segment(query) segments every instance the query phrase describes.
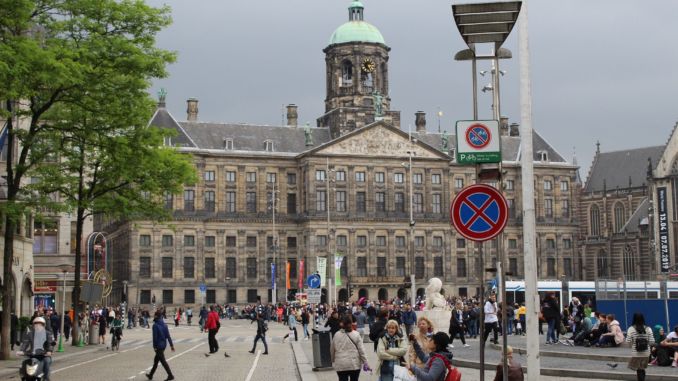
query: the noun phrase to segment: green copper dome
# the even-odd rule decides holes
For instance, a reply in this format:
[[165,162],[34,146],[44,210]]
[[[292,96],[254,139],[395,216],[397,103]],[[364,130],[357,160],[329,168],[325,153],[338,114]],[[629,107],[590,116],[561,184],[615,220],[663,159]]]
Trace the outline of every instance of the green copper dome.
[[348,9],[349,11],[349,22],[346,23],[337,28],[332,35],[329,42],[330,45],[352,42],[364,42],[385,44],[385,41],[382,35],[376,27],[368,23],[363,20],[364,6],[360,1],[354,0]]
[[375,26],[363,21],[349,21],[336,29],[332,35],[329,42],[330,45],[351,42],[361,42],[380,43],[385,45],[385,41],[381,33]]

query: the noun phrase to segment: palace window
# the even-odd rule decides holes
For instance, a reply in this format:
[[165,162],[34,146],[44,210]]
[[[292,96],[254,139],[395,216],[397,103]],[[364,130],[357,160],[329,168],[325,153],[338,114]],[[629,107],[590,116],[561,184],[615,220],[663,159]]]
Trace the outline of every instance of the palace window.
[[396,276],[405,276],[405,257],[396,257]]
[[215,180],[215,171],[211,170],[204,172],[204,181],[207,182],[214,182]]
[[359,276],[363,277],[367,276],[367,261],[366,257],[357,257],[356,260],[356,264],[357,276]]
[[227,257],[226,260],[226,277],[229,278],[236,278],[236,258],[234,257]]
[[441,195],[439,194],[432,194],[432,212],[435,213],[440,213],[442,212],[441,201]]
[[344,191],[337,191],[336,194],[336,211],[339,212],[346,212],[346,192]]
[[162,257],[162,278],[172,278],[173,268],[173,258],[171,257]]
[[466,263],[466,259],[464,258],[457,258],[457,277],[464,278],[467,276]]
[[378,183],[384,183],[385,181],[385,173],[383,172],[376,172],[375,175],[375,182]]
[[195,191],[193,190],[185,190],[184,193],[184,210],[187,211],[194,211],[195,209]]
[[211,257],[206,257],[205,260],[205,278],[211,279],[216,277],[215,264],[215,258]]
[[325,181],[326,179],[326,171],[324,170],[316,170],[315,175],[316,182],[317,181]]
[[433,257],[434,261],[433,274],[435,276],[440,277],[444,276],[443,259],[442,257]]
[[394,208],[396,212],[398,212],[403,213],[405,210],[405,206],[404,193],[400,192],[396,192],[394,195]]
[[423,257],[416,257],[415,260],[415,277],[418,278],[424,278],[425,276],[425,258]]
[[140,235],[139,238],[139,246],[144,247],[150,247],[151,245],[151,236],[149,235]]
[[139,277],[142,278],[150,278],[151,276],[151,257],[140,257],[139,268]]
[[247,258],[246,262],[247,268],[247,278],[253,279],[252,278],[257,278],[257,259],[255,258]]
[[365,192],[356,192],[356,212],[361,213],[367,212],[366,211],[366,199]]
[[358,182],[365,182],[365,172],[359,171],[355,173],[355,181]]
[[375,197],[375,210],[378,212],[384,212],[386,203],[385,200],[385,193],[383,192],[376,192]]
[[184,278],[186,279],[190,279],[194,278],[194,269],[195,261],[194,257],[184,257]]
[[226,201],[225,199],[226,207],[226,212],[229,213],[235,213],[236,211],[236,192],[232,191],[228,191],[227,193],[226,191]]
[[387,270],[386,257],[377,257],[377,276],[387,276]]
[[215,192],[213,191],[206,191],[204,197],[205,195],[205,201],[204,199],[205,206],[205,210],[209,212],[214,212],[215,210]]
[[431,177],[431,183],[434,184],[441,184],[441,175],[439,174],[432,174]]
[[326,193],[323,189],[323,191],[316,191],[316,211],[320,212],[325,211],[326,211]]
[[246,195],[246,209],[248,213],[256,213],[257,211],[256,192],[247,192]]

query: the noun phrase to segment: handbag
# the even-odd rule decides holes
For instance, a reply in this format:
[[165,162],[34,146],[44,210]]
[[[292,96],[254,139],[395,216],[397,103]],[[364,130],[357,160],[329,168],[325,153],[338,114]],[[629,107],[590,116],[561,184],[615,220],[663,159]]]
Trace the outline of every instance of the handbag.
[[394,365],[394,372],[393,381],[416,381],[416,377],[412,374],[409,371],[406,367],[398,365]]

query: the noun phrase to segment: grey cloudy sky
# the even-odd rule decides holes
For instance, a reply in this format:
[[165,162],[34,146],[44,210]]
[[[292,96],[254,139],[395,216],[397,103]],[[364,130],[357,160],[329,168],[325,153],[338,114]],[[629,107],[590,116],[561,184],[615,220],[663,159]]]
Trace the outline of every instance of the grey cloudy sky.
[[[531,0],[529,5],[534,127],[569,161],[575,146],[583,177],[587,174],[595,149],[595,141],[599,139],[603,151],[664,144],[678,118],[678,79],[676,39],[678,35],[678,0],[635,1],[619,0]],[[324,48],[335,28],[347,21],[349,0],[266,0],[244,1],[220,0],[148,0],[154,6],[166,4],[172,8],[173,25],[159,34],[159,46],[178,52],[178,61],[169,67],[170,77],[155,82],[154,91],[162,87],[168,89],[168,108],[179,119],[185,119],[186,99],[193,96],[200,100],[200,119],[206,121],[239,122],[279,125],[281,121],[281,105],[291,103],[299,105],[299,122],[315,124],[315,118],[324,113],[325,77]],[[470,62],[454,62],[453,53],[465,48],[451,15],[451,4],[475,2],[469,1],[362,0],[365,5],[365,20],[378,27],[391,48],[389,68],[391,108],[402,112],[402,125],[414,124],[414,111],[426,110],[429,130],[437,130],[437,109],[442,108],[442,128],[452,132],[455,120],[472,119]],[[509,72],[502,79],[502,114],[509,116],[511,122],[520,122],[517,33],[516,27],[504,46],[514,51],[514,59],[501,62],[501,68]],[[480,92],[480,118],[491,118],[491,94]],[[478,69],[489,69],[489,63],[481,63]]]

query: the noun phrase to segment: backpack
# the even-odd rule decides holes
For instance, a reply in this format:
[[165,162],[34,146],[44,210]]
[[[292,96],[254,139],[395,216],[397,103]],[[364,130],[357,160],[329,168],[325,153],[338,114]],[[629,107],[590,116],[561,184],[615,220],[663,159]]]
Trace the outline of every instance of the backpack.
[[433,360],[437,358],[441,359],[445,365],[447,369],[447,373],[444,381],[461,381],[461,374],[458,368],[452,366],[448,359],[444,356],[436,353],[432,353],[430,357],[429,363],[429,367]]
[[635,339],[635,348],[636,352],[644,352],[648,350],[649,348],[649,339],[648,341],[646,330],[643,333],[637,332],[637,335]]

